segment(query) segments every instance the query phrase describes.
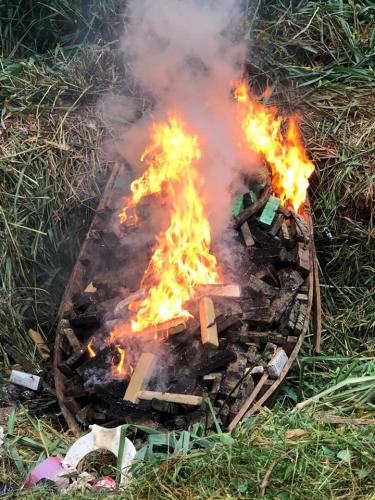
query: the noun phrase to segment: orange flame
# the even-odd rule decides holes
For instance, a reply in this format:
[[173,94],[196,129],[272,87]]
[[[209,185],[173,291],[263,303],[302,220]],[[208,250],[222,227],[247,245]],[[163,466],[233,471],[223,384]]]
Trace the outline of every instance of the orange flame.
[[278,115],[278,109],[274,107],[266,107],[251,96],[248,86],[244,83],[240,83],[235,90],[235,97],[239,104],[239,108],[242,120],[242,126],[249,146],[254,152],[262,154],[272,170],[272,186],[274,191],[281,200],[282,204],[286,205],[291,204],[297,212],[304,201],[309,183],[308,180],[314,170],[314,165],[308,158],[298,130],[296,117],[290,117],[288,125],[286,135],[281,132],[286,119]]
[[119,361],[117,364],[113,364],[112,368],[112,372],[115,377],[124,377],[126,374],[125,356],[126,352],[124,348],[122,348],[118,345],[115,346],[119,354]]
[[87,345],[87,349],[89,357],[92,358],[96,356],[96,353],[93,347],[93,339],[91,339]]
[[[154,124],[151,144],[145,151],[142,157],[148,167],[145,173],[131,185],[132,194],[130,205],[134,204],[147,194],[164,192],[171,208],[171,220],[168,229],[156,237],[157,242],[142,281],[142,287],[147,291],[147,298],[130,304],[130,309],[138,314],[131,324],[133,331],[138,331],[150,325],[155,325],[173,318],[191,316],[182,306],[193,296],[195,286],[199,284],[218,283],[219,278],[216,269],[216,259],[210,252],[211,235],[209,223],[205,215],[203,203],[199,192],[203,182],[198,173],[196,163],[202,155],[198,143],[198,138],[188,133],[185,125],[180,117],[174,114],[168,121]],[[126,220],[126,206],[120,214],[120,220]]]

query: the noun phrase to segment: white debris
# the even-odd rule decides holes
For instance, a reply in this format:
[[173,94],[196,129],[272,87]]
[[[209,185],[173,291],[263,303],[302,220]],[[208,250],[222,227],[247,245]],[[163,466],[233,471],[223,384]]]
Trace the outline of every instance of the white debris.
[[39,376],[24,372],[16,370],[12,370],[10,378],[10,382],[32,390],[37,391],[40,385],[41,379]]
[[267,366],[268,371],[270,378],[275,379],[277,379],[280,375],[288,360],[288,357],[285,352],[282,348],[278,348],[276,352],[272,358],[269,362]]
[[[68,451],[62,463],[66,466],[76,469],[80,461],[89,453],[96,450],[103,449],[110,451],[117,457],[119,452],[121,433],[122,426],[109,429],[94,424],[90,426],[91,431],[77,440]],[[129,467],[133,460],[136,453],[136,449],[130,440],[125,438],[121,467],[121,478],[120,483],[123,484],[127,482],[129,477]]]

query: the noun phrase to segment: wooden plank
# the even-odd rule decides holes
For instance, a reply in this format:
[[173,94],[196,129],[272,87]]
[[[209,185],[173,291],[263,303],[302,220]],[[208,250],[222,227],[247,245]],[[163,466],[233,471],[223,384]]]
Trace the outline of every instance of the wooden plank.
[[62,332],[68,341],[69,344],[73,352],[77,351],[82,349],[82,345],[80,341],[78,339],[73,330],[74,329],[68,328],[63,328]]
[[314,336],[313,340],[314,344],[314,349],[315,353],[319,354],[322,352],[321,347],[322,322],[321,319],[321,303],[320,288],[319,275],[318,262],[315,249],[315,246],[312,240],[313,251],[312,249],[313,257],[313,324]]
[[177,317],[159,324],[150,326],[138,332],[137,331],[137,335],[154,335],[154,338],[164,338],[185,331],[187,327],[185,319],[181,317]]
[[123,399],[131,402],[135,404],[138,398],[138,393],[141,389],[143,385],[147,382],[151,375],[153,370],[156,359],[155,355],[151,353],[142,353],[139,359],[128,386]]
[[216,323],[216,317],[214,305],[212,299],[209,297],[203,297],[199,303],[200,319],[200,323],[201,339],[203,344],[210,344],[217,347],[219,346],[218,335]]
[[138,398],[144,400],[149,400],[156,399],[160,401],[190,405],[198,406],[202,405],[203,401],[203,397],[199,396],[191,395],[170,393],[164,392],[153,391],[143,390],[139,390],[138,393]]
[[29,329],[28,332],[29,337],[32,339],[36,346],[42,358],[45,360],[49,359],[50,355],[50,351],[46,343],[42,337],[40,333],[32,329]]
[[201,285],[198,285],[195,289],[198,296],[204,295],[207,296],[235,298],[241,297],[241,287],[236,284],[205,284]]
[[95,288],[92,282],[90,282],[86,287],[84,290],[85,293],[95,293],[97,290],[96,286]]
[[252,235],[248,222],[247,221],[243,223],[240,228],[241,229],[241,233],[243,237],[245,244],[247,247],[251,247],[251,246],[255,245],[255,242]]

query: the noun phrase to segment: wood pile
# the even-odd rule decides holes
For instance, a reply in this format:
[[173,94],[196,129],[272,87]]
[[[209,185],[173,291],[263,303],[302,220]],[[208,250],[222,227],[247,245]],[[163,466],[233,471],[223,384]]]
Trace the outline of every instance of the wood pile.
[[[238,241],[242,248],[240,265],[235,283],[219,285],[203,285],[196,290],[196,297],[186,306],[192,316],[187,320],[177,319],[131,335],[117,342],[109,342],[109,332],[126,314],[129,303],[136,294],[143,294],[138,289],[143,267],[138,263],[147,261],[148,249],[133,248],[119,232],[111,230],[114,211],[105,205],[98,210],[62,307],[63,317],[59,324],[58,344],[55,351],[55,377],[58,396],[64,414],[70,414],[70,423],[75,421],[84,426],[94,423],[107,424],[122,422],[139,423],[170,428],[183,428],[196,421],[204,419],[211,426],[211,415],[205,400],[210,400],[223,425],[232,428],[248,413],[253,404],[278,386],[299,349],[310,312],[311,233],[306,218],[283,208],[266,186],[256,201],[245,193],[240,211],[233,215],[233,224],[238,232]],[[121,351],[127,364],[126,374],[119,378],[112,374],[121,361]],[[132,265],[132,258],[137,260],[137,266]]]

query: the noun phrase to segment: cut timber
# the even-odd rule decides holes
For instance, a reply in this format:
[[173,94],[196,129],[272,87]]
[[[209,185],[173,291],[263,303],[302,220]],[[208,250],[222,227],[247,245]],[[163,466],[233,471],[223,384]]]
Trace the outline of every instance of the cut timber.
[[82,349],[82,345],[81,343],[76,336],[74,332],[71,328],[63,328],[63,334],[66,338],[73,352],[77,351]]
[[195,289],[198,295],[213,296],[221,297],[238,298],[241,296],[241,287],[236,284],[221,284],[215,285],[206,284],[202,285],[198,285]]
[[205,344],[210,344],[217,347],[219,346],[218,335],[216,323],[216,316],[213,302],[211,298],[207,297],[203,297],[200,301],[199,305],[200,311],[200,327],[202,343]]
[[255,242],[252,235],[248,222],[246,220],[241,226],[241,233],[243,237],[245,244],[247,247],[251,247],[251,246],[255,245]]
[[50,355],[50,351],[47,345],[42,337],[40,333],[32,329],[29,329],[28,332],[29,337],[32,339],[36,346],[41,356],[44,360],[49,359]]
[[144,390],[140,390],[138,393],[138,398],[144,400],[151,400],[156,399],[160,401],[190,405],[196,406],[200,406],[203,402],[203,398],[200,396],[181,394],[153,391]]
[[186,330],[186,323],[184,318],[180,317],[179,318],[175,318],[153,326],[148,327],[138,332],[137,331],[137,335],[148,335],[153,334],[155,338],[162,338],[177,334],[182,332]]
[[155,354],[149,353],[143,353],[139,359],[128,386],[123,399],[131,402],[135,404],[138,398],[138,394],[144,384],[147,382],[151,375],[153,370],[156,358]]
[[90,282],[84,290],[85,293],[95,293],[97,290],[96,286],[95,288],[92,282]]

